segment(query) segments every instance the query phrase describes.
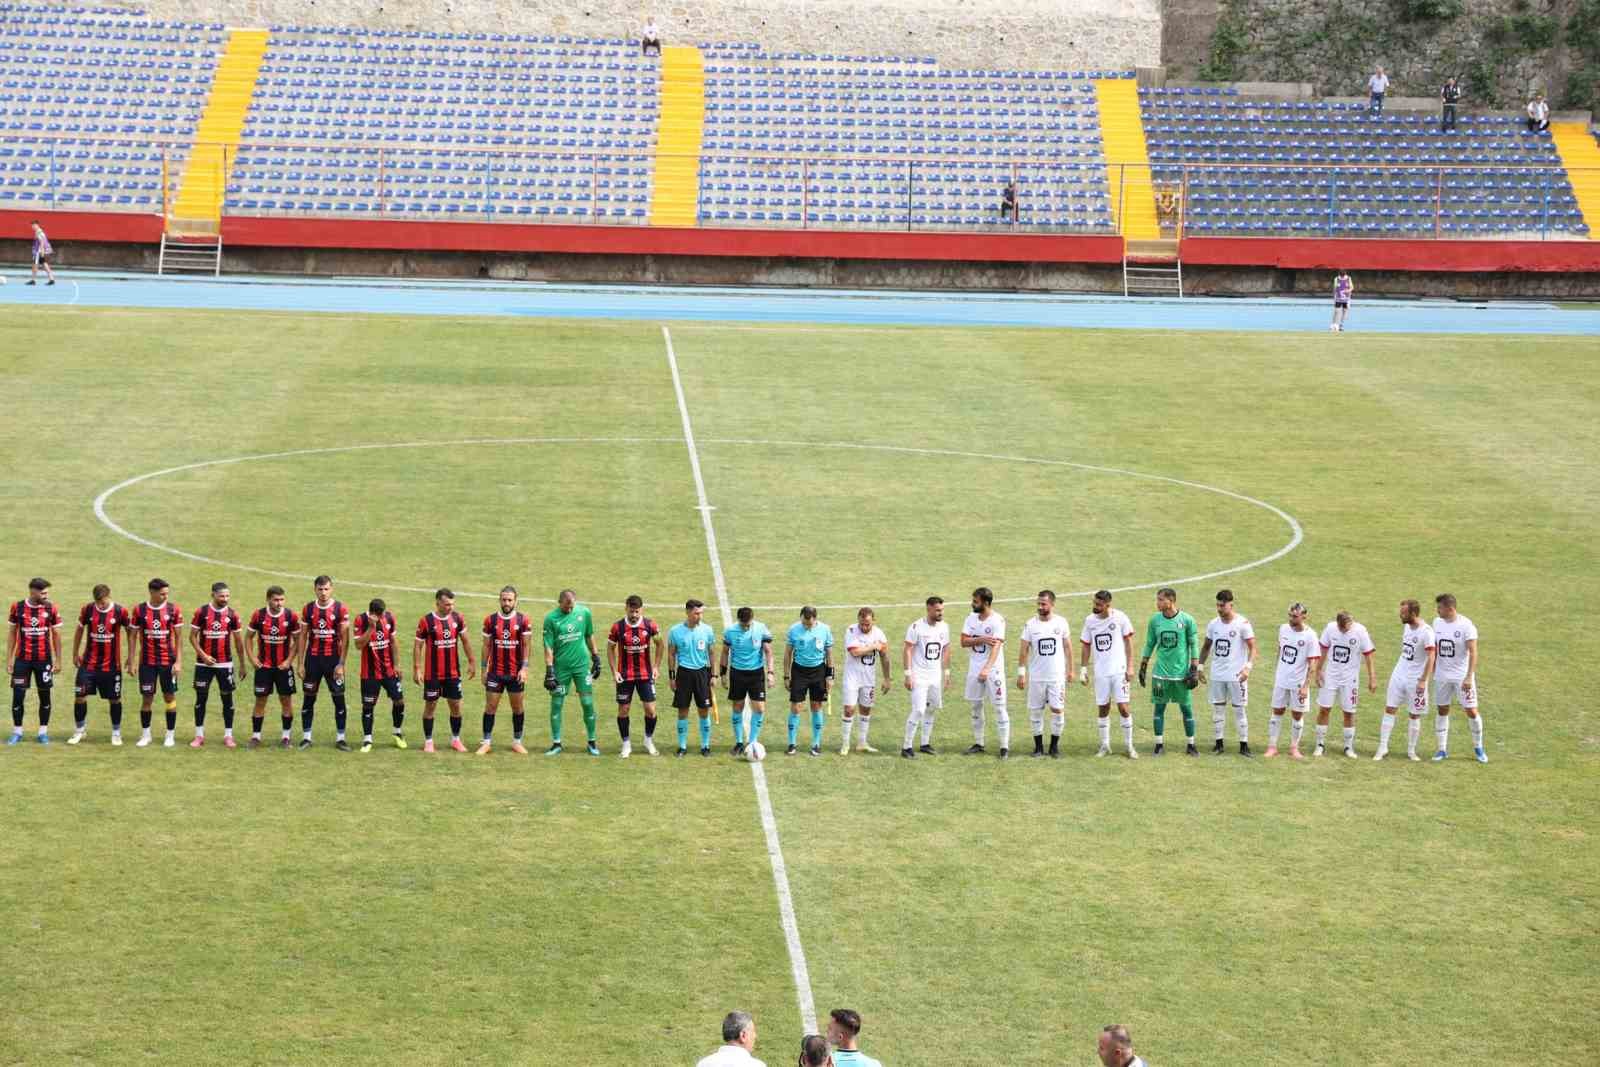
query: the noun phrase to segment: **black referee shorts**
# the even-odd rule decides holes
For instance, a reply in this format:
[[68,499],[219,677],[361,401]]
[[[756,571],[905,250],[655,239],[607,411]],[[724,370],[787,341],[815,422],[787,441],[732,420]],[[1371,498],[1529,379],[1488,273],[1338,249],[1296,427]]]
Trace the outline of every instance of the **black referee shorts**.
[[809,701],[821,704],[826,698],[826,668],[823,663],[810,667],[793,664],[789,684],[789,698],[792,705]]
[[748,669],[733,668],[730,673],[729,696],[730,703],[737,707],[742,702],[747,699],[763,703],[766,699],[766,674],[764,668]]
[[692,702],[700,710],[711,708],[712,700],[711,675],[709,667],[693,668],[679,667],[674,678],[674,694],[673,705],[675,709],[680,711],[687,710]]

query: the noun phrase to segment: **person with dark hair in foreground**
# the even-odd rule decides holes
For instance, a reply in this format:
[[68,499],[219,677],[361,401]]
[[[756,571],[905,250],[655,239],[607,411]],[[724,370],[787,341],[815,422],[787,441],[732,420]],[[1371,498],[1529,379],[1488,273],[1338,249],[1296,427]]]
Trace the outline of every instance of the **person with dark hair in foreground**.
[[1104,1027],[1099,1036],[1097,1051],[1101,1063],[1109,1067],[1146,1067],[1145,1061],[1134,1052],[1127,1027],[1120,1024],[1112,1024]]
[[857,1047],[858,1039],[862,1024],[860,1014],[851,1009],[839,1008],[831,1011],[827,1029],[827,1039],[834,1047],[834,1054],[831,1061],[835,1067],[882,1067],[878,1061],[861,1053]]

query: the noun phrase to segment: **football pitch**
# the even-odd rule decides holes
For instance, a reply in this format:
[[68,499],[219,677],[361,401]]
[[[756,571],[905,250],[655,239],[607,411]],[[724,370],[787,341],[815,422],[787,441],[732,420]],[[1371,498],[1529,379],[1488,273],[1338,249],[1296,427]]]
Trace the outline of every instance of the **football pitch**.
[[[1346,608],[1373,631],[1380,691],[1362,694],[1355,759],[1241,759],[1210,754],[1210,708],[1197,701],[1201,757],[1151,753],[1149,690],[1133,692],[1140,760],[1098,759],[1089,691],[1070,687],[1063,760],[1033,760],[1023,696],[1012,688],[1013,758],[965,757],[971,719],[955,690],[937,720],[935,758],[898,758],[908,694],[895,687],[873,713],[875,755],[839,756],[836,713],[820,759],[782,754],[785,707],[773,692],[763,778],[787,878],[776,880],[752,766],[733,759],[726,706],[710,758],[618,758],[610,685],[597,686],[602,758],[585,757],[569,700],[566,756],[547,760],[546,694],[529,686],[529,758],[508,754],[510,716],[502,706],[493,756],[419,753],[421,703],[405,649],[410,751],[387,748],[387,701],[372,754],[336,753],[326,694],[310,751],[110,748],[105,704],[92,700],[88,741],[69,749],[71,691],[58,683],[50,747],[28,743],[0,750],[5,839],[0,855],[0,1064],[687,1064],[714,1048],[725,1011],[751,1010],[767,1064],[793,1063],[805,1005],[861,1011],[863,1048],[889,1066],[1088,1064],[1100,1025],[1124,1021],[1151,1064],[1595,1063],[1600,1057],[1600,731],[1586,683],[1586,619],[1600,594],[1600,403],[1594,338],[818,326],[71,308],[1,311],[0,580],[9,601],[45,575],[69,625],[101,580],[128,606],[160,574],[187,616],[220,578],[246,615],[276,581],[299,606],[322,571],[355,610],[382,595],[407,631],[449,585],[474,634],[501,584],[515,583],[535,619],[570,585],[606,628],[634,592],[665,629],[693,595],[723,629],[709,530],[731,608],[749,603],[780,637],[807,603],[841,636],[859,604],[873,605],[894,650],[927,594],[941,594],[957,630],[973,586],[993,586],[1015,639],[1039,589],[1053,587],[1076,634],[1093,589],[1109,586],[1142,635],[1156,585],[1171,582],[1203,628],[1217,588],[1232,587],[1263,645],[1249,716],[1257,753],[1265,747],[1273,637],[1289,603],[1305,601],[1315,629]],[[1477,625],[1489,764],[1475,765],[1460,712],[1443,765],[1392,757],[1373,763],[1385,681],[1398,648],[1397,600],[1448,591]],[[778,885],[790,892],[805,989],[786,940]],[[467,684],[464,740],[476,744],[484,691]],[[193,735],[187,651],[177,734]]]

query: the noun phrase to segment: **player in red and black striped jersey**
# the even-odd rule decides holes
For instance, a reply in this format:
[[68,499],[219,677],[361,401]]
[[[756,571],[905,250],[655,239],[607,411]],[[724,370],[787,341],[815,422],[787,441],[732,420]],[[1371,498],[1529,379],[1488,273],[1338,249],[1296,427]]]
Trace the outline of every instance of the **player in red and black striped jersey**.
[[231,592],[225,582],[215,582],[211,588],[211,601],[195,611],[190,623],[189,642],[196,655],[194,678],[195,698],[195,735],[190,747],[198,748],[204,745],[204,724],[211,683],[217,683],[224,720],[224,747],[236,748],[233,736],[235,675],[236,662],[241,674],[246,660],[240,615],[230,606]]
[[332,597],[333,585],[330,576],[322,575],[314,579],[315,600],[306,604],[301,612],[302,632],[302,736],[300,748],[311,747],[315,704],[320,685],[326,681],[335,712],[336,730],[336,746],[342,751],[350,751],[345,738],[347,718],[345,688],[345,664],[350,632],[350,615],[347,607]]
[[158,684],[163,695],[166,729],[163,747],[173,747],[175,743],[177,677],[181,672],[181,649],[178,634],[185,624],[181,609],[169,600],[169,583],[159,577],[149,580],[147,600],[134,608],[130,620],[130,643],[127,668],[131,675],[137,658],[141,701],[141,737],[135,747],[147,747],[151,742],[152,701]]
[[279,698],[282,728],[280,747],[290,748],[293,723],[292,697],[295,691],[294,667],[301,630],[298,616],[285,606],[286,595],[282,587],[274,585],[266,589],[266,607],[256,609],[250,617],[248,629],[254,640],[246,645],[246,654],[253,669],[255,702],[252,719],[252,735],[248,747],[255,748],[262,744],[261,734],[268,696],[275,691]]
[[67,744],[79,744],[86,732],[88,698],[96,693],[109,703],[112,745],[121,746],[122,690],[122,638],[131,621],[127,609],[113,602],[109,585],[99,584],[92,589],[93,601],[80,609],[74,636],[73,662],[76,668],[74,713],[75,731]]
[[424,688],[424,752],[434,752],[432,736],[435,705],[442,695],[450,711],[451,749],[462,752],[467,751],[460,740],[461,716],[461,675],[459,658],[464,652],[467,662],[467,679],[475,677],[477,667],[470,641],[465,638],[466,626],[463,616],[454,610],[454,593],[446,587],[436,591],[435,610],[419,619],[415,633],[413,664],[414,680]]
[[387,691],[391,700],[394,745],[401,749],[407,748],[403,733],[405,708],[397,657],[396,620],[381,598],[373,598],[366,613],[356,618],[354,625],[355,642],[360,654],[360,679],[362,710],[363,742],[360,752],[371,752],[375,706],[380,692]]
[[14,746],[23,737],[24,700],[31,681],[37,680],[39,708],[38,743],[49,744],[48,728],[51,712],[51,695],[54,669],[61,660],[61,617],[58,609],[48,598],[49,582],[42,578],[32,578],[29,583],[27,598],[12,603],[8,617],[10,625],[7,656],[11,674],[13,731],[5,744]]
[[644,743],[647,754],[656,755],[653,737],[657,719],[655,687],[662,659],[664,642],[656,622],[643,615],[643,600],[637,595],[630,595],[626,601],[626,616],[612,624],[608,637],[607,657],[617,692],[617,723],[621,741],[620,757],[626,758],[631,755],[630,707],[636,694],[645,712]]
[[476,754],[483,755],[490,753],[497,710],[502,691],[509,694],[513,720],[513,753],[527,755],[522,743],[525,720],[524,697],[532,625],[529,617],[517,610],[517,590],[508,584],[500,592],[498,610],[485,617],[483,624],[482,662],[486,697],[483,718],[483,738]]

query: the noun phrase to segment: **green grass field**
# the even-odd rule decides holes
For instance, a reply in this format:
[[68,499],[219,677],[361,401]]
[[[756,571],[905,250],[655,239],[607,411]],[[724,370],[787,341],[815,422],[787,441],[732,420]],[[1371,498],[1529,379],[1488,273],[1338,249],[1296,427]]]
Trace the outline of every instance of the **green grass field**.
[[[1596,1063],[1600,1058],[1600,730],[1585,683],[1583,618],[1600,596],[1600,399],[1593,343],[1575,339],[815,328],[671,325],[731,599],[757,605],[777,633],[810,601],[839,634],[867,602],[895,643],[928,592],[944,594],[955,629],[972,586],[990,584],[1002,598],[1140,585],[1222,570],[1274,554],[1293,534],[1281,516],[1232,496],[1136,475],[1200,483],[1270,503],[1302,524],[1305,542],[1274,563],[1179,588],[1203,626],[1216,587],[1231,585],[1267,646],[1288,602],[1307,601],[1316,627],[1347,607],[1374,632],[1381,685],[1395,659],[1397,599],[1453,590],[1479,629],[1490,764],[1477,766],[1458,718],[1449,763],[1150,758],[1148,695],[1134,694],[1142,761],[1097,760],[1088,696],[1071,690],[1065,760],[897,759],[907,694],[896,689],[875,715],[876,757],[768,758],[767,775],[817,1006],[860,1010],[864,1048],[888,1065],[1090,1063],[1099,1026],[1123,1020],[1152,1064]],[[411,752],[335,753],[326,696],[311,752],[110,748],[104,704],[92,704],[90,741],[69,749],[70,693],[58,687],[52,747],[28,744],[0,751],[6,832],[0,883],[0,1064],[688,1064],[712,1049],[730,1007],[754,1012],[768,1064],[793,1063],[801,1023],[750,768],[729,759],[726,708],[714,760],[618,759],[608,686],[600,688],[602,758],[420,755],[420,693],[409,685]],[[660,325],[59,309],[3,314],[0,583],[9,600],[41,573],[70,617],[100,580],[130,605],[159,573],[187,614],[219,577],[250,610],[277,573],[333,573],[348,604],[382,594],[409,627],[430,598],[369,585],[486,592],[516,582],[532,615],[570,584],[607,625],[636,590],[667,625],[686,596],[716,597]],[[179,557],[114,534],[91,509],[105,488],[158,469],[304,449],[312,454],[197,467],[129,485],[105,502],[109,517],[134,535],[227,565]],[[948,699],[935,744],[953,754],[971,740],[966,709]],[[1364,695],[1357,747],[1371,755],[1382,710]],[[543,691],[531,688],[530,747],[547,739]],[[1264,680],[1249,712],[1258,752],[1269,718]],[[1152,594],[1130,590],[1117,600],[1142,628]],[[476,743],[483,690],[470,684],[465,738]],[[1017,749],[1029,749],[1024,701],[1012,696]],[[465,595],[457,604],[475,625],[493,602]],[[1075,594],[1060,605],[1076,628],[1089,602]],[[184,687],[178,736],[190,738],[192,694]],[[288,578],[292,604],[309,599],[309,581]],[[1002,604],[1015,633],[1031,605]],[[781,710],[763,734],[781,750]]]

